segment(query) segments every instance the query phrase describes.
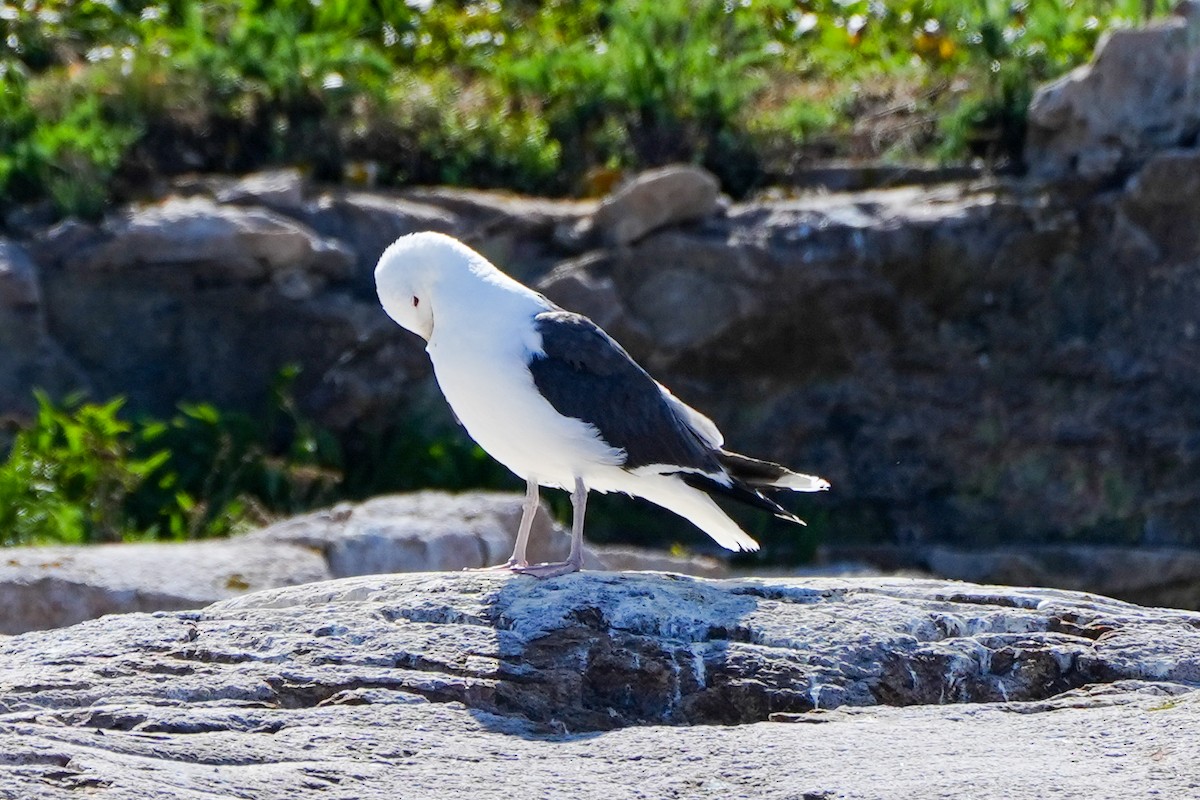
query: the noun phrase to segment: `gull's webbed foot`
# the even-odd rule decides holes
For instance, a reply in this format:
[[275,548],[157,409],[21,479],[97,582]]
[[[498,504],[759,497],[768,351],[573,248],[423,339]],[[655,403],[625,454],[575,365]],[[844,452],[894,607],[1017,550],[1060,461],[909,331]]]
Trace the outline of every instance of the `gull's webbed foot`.
[[563,562],[553,562],[520,566],[514,566],[510,568],[514,573],[533,576],[539,578],[551,578],[579,571],[582,566],[582,559],[576,560],[569,559]]
[[469,567],[463,568],[463,571],[476,572],[492,572],[506,570],[517,571],[530,566],[527,561],[520,561],[511,557],[503,563],[490,566],[471,568]]

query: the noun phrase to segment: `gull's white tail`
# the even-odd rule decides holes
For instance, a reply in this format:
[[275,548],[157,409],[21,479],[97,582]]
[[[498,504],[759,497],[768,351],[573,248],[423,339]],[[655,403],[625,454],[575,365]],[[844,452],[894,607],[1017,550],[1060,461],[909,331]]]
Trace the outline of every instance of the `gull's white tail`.
[[625,486],[613,486],[611,490],[620,491],[640,497],[665,508],[692,522],[724,548],[736,551],[758,551],[759,544],[741,529],[705,492],[688,485],[676,475],[642,475]]

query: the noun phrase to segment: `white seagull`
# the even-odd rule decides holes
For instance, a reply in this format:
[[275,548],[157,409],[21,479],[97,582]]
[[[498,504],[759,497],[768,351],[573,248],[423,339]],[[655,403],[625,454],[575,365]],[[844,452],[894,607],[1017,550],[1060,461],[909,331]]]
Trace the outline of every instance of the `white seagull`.
[[[641,497],[688,519],[726,549],[752,551],[759,547],[709,496],[713,494],[731,497],[803,525],[802,521],[762,494],[762,488],[811,492],[829,489],[827,480],[724,450],[722,434],[710,419],[681,401],[640,367],[617,342],[586,317],[565,310],[508,276],[463,243],[441,233],[423,232],[401,237],[383,253],[374,273],[379,297],[385,312],[404,328],[424,338],[438,383],[459,422],[482,448],[528,484],[513,555],[499,567],[544,578],[580,570],[587,491],[620,492]],[[571,550],[566,562],[530,565],[525,552],[541,486],[570,490],[573,509]]]

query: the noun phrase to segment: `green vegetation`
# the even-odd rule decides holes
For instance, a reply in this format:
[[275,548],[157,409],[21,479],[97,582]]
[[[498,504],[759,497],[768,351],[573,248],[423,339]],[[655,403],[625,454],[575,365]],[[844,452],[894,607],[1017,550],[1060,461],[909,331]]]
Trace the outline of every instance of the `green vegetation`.
[[59,404],[39,393],[36,418],[16,431],[7,459],[0,466],[0,545],[97,542],[148,539],[190,539],[224,535],[341,500],[431,486],[449,489],[513,485],[502,469],[463,437],[445,433],[419,433],[424,427],[366,438],[362,453],[347,454],[334,438],[297,412],[289,390],[295,372],[287,372],[275,387],[274,400],[265,418],[220,411],[208,404],[184,404],[170,420],[125,416],[121,398],[98,405],[73,398]]
[[7,204],[50,198],[59,212],[95,216],[112,197],[133,195],[154,174],[191,170],[240,171],[280,163],[301,164],[323,179],[372,179],[386,184],[453,183],[547,193],[585,193],[605,187],[614,171],[680,159],[705,163],[734,194],[777,180],[812,156],[963,159],[975,155],[1003,161],[1019,154],[1026,107],[1034,85],[1087,59],[1102,29],[1140,22],[1145,0],[1063,0],[1059,2],[914,0],[655,0],[478,0],[433,3],[426,0],[212,0],[14,0],[0,6],[0,195]]

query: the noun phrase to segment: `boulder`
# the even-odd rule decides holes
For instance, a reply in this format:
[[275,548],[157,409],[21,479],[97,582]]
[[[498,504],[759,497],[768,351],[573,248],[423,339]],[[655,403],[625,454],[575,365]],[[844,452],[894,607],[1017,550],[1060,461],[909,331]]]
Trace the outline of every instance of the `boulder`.
[[286,298],[297,299],[309,297],[329,280],[349,277],[352,255],[342,244],[316,237],[312,231],[276,213],[260,208],[221,205],[202,197],[170,198],[157,205],[134,207],[105,220],[88,248],[63,253],[61,263],[66,272],[74,274],[124,272],[130,269],[166,269],[191,275],[209,285],[251,283],[268,280],[278,285]]
[[[300,545],[324,553],[332,577],[342,577],[381,573],[451,570],[486,567],[500,563],[511,555],[522,511],[523,496],[496,492],[472,492],[454,495],[442,492],[420,492],[409,494],[377,497],[359,504],[342,504],[332,508],[292,518],[247,535],[251,541]],[[569,552],[570,534],[556,523],[543,505],[534,518],[528,557],[534,561],[564,560]],[[584,566],[604,568],[592,553],[586,552]]]
[[[522,511],[523,495],[492,492],[443,493],[433,491],[378,497],[359,504],[348,503],[287,519],[253,532],[225,540],[73,546],[12,547],[0,551],[0,635],[60,627],[112,613],[197,608],[245,592],[334,578],[399,572],[456,571],[497,565],[511,554]],[[585,568],[605,570],[668,570],[712,577],[725,576],[728,568],[712,558],[680,556],[639,548],[585,548]],[[535,517],[528,553],[532,561],[564,560],[569,553],[570,533],[554,520],[544,506]]]
[[304,177],[299,169],[287,168],[250,174],[217,189],[214,197],[219,203],[228,204],[265,207],[282,213],[291,215],[301,211],[304,204],[307,187]]
[[962,290],[969,280],[961,265],[987,262],[1004,240],[1027,223],[1018,201],[987,189],[966,193],[950,188],[922,189],[909,187],[858,194],[819,195],[777,202],[733,205],[724,218],[711,220],[696,230],[666,230],[651,234],[630,247],[606,250],[587,259],[587,270],[596,280],[611,278],[630,315],[629,325],[641,325],[652,334],[653,349],[646,358],[663,370],[685,362],[689,372],[728,370],[742,378],[771,375],[794,381],[804,374],[832,374],[886,349],[904,301],[930,302]]
[[65,626],[107,614],[197,608],[247,591],[323,580],[331,577],[323,558],[315,550],[294,545],[236,539],[177,543],[147,543],[82,546],[17,547],[0,550],[0,635]]
[[674,165],[641,173],[625,184],[602,202],[591,219],[591,226],[605,244],[618,247],[637,241],[653,231],[676,224],[703,219],[715,213],[719,206],[719,183],[713,175],[698,167],[687,165]]
[[1197,785],[1192,753],[1200,723],[1200,616],[1059,591],[907,580],[830,579],[710,581],[671,575],[577,574],[549,580],[478,573],[364,577],[256,593],[198,611],[112,616],[70,628],[0,639],[0,795],[42,800],[91,791],[116,797],[251,796],[268,800],[320,793],[369,800],[394,797],[400,785],[406,797],[555,795],[564,788],[583,797],[627,796],[632,764],[640,793],[648,796],[822,798],[1121,796],[1188,797]]
[[[276,376],[288,364],[302,365],[298,388],[306,409],[335,429],[347,425],[346,414],[394,413],[406,393],[396,386],[428,374],[427,360],[419,350],[393,346],[408,336],[385,318],[376,300],[357,300],[347,292],[353,275],[353,255],[343,244],[321,237],[305,225],[263,208],[223,205],[200,196],[169,199],[158,205],[130,207],[97,225],[67,222],[45,233],[31,248],[41,271],[49,333],[81,367],[99,397],[126,395],[135,409],[169,416],[179,401],[210,401],[225,409],[260,411]],[[385,374],[383,381],[364,375]]]
[[[522,494],[480,491],[451,494],[435,490],[377,497],[358,504],[347,503],[287,519],[246,535],[247,540],[304,546],[325,554],[331,577],[347,577],[381,573],[471,569],[496,565],[510,556],[522,513]],[[678,555],[646,548],[590,545],[585,541],[585,569],[620,571],[639,570],[668,571],[705,577],[725,577],[729,567],[712,557]],[[568,556],[570,531],[554,519],[544,503],[534,518],[528,553],[531,561],[562,561]]]
[[[500,563],[511,553],[521,513],[522,495],[488,492],[463,493],[423,492],[380,497],[355,505],[349,503],[292,518],[228,540],[71,546],[14,547],[0,551],[0,634],[60,627],[111,613],[195,608],[248,591],[340,577],[386,573],[476,568]],[[530,545],[530,557],[536,560],[564,560],[569,550],[569,534],[542,509],[535,518]],[[590,568],[606,567],[589,549],[585,561]],[[637,558],[620,558],[621,568],[632,568]],[[640,562],[665,565],[646,553]],[[681,558],[673,563],[677,568],[686,564]]]
[[1087,178],[1100,178],[1140,162],[1155,151],[1193,142],[1200,129],[1200,16],[1193,2],[1180,5],[1186,12],[1140,29],[1117,29],[1103,34],[1091,62],[1044,86],[1035,93],[1028,112],[1029,125],[1025,159],[1034,173],[1045,178],[1077,175]]

